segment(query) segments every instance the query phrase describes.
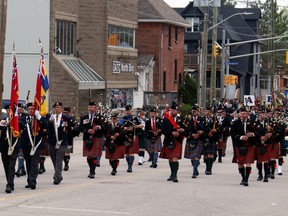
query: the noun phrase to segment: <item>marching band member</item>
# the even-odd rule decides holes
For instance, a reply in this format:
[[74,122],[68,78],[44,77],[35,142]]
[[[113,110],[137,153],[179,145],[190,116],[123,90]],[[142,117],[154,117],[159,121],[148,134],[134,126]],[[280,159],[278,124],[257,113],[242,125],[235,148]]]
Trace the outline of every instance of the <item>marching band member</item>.
[[142,110],[141,110],[138,116],[138,120],[140,123],[140,125],[138,125],[138,128],[141,128],[142,130],[138,135],[138,145],[139,149],[138,154],[139,158],[138,165],[143,165],[145,162],[145,157],[144,159],[145,153],[145,151],[147,147],[147,140],[145,132],[145,124],[146,118],[145,116],[146,112]]
[[119,124],[118,115],[117,113],[113,113],[111,116],[111,120],[105,125],[106,132],[105,133],[106,142],[105,140],[106,151],[105,149],[106,154],[105,155],[106,159],[109,159],[109,162],[112,168],[112,170],[111,175],[115,176],[117,172],[117,168],[119,165],[119,159],[120,159],[124,158],[125,154],[125,150],[124,143],[126,136]]
[[162,148],[161,133],[162,135],[161,130],[162,127],[161,122],[161,118],[158,117],[156,112],[156,108],[151,108],[150,111],[150,119],[147,120],[145,126],[145,131],[147,135],[148,140],[147,149],[148,152],[151,157],[152,164],[149,166],[152,168],[157,168],[158,154],[159,151],[160,153]]
[[193,166],[193,171],[192,178],[196,178],[199,174],[198,170],[198,166],[199,166],[203,148],[203,141],[205,138],[204,130],[205,122],[204,118],[202,118],[199,114],[199,107],[197,106],[193,106],[192,109],[192,116],[188,123],[188,125],[185,136],[187,137],[185,149],[184,158],[189,159],[191,160],[192,168]]
[[[33,103],[28,103],[27,106],[28,112],[28,116],[23,116],[20,120],[24,126],[21,137],[20,141],[20,146],[23,151],[24,156],[26,164],[27,176],[27,184],[24,188],[29,188],[33,190],[36,189],[37,180],[38,174],[38,164],[41,152],[45,145],[42,138],[47,131],[48,125],[46,118],[41,116],[38,110],[35,111]],[[37,132],[34,130],[38,130]]]
[[171,172],[171,173],[170,177],[166,180],[169,181],[178,182],[177,174],[179,167],[179,161],[182,157],[182,143],[184,138],[184,134],[186,126],[183,124],[180,118],[177,118],[178,110],[178,105],[173,105],[175,106],[171,106],[169,115],[165,115],[162,125],[162,133],[165,137],[163,143],[164,145],[162,149],[160,154],[160,158],[168,159]]
[[[10,107],[9,105],[5,105],[6,112],[8,116],[6,120],[1,120],[0,125],[0,147],[1,157],[6,178],[7,182],[5,191],[6,193],[10,193],[14,190],[14,186],[15,168],[17,158],[19,151],[19,145],[18,138],[17,138],[12,135],[11,137],[10,120]],[[13,151],[9,151],[9,149],[11,150]]]
[[138,138],[137,134],[141,136],[141,133],[143,133],[142,125],[137,117],[133,115],[132,110],[132,106],[130,105],[125,105],[126,115],[123,116],[120,121],[120,126],[124,128],[124,132],[126,133],[125,148],[126,159],[128,166],[127,172],[131,173],[132,172],[132,168],[134,161],[134,154],[139,152],[138,143]]
[[248,113],[245,107],[240,108],[240,115],[239,119],[235,120],[233,123],[231,130],[231,135],[233,142],[235,146],[235,153],[234,151],[236,161],[238,164],[238,169],[242,177],[242,181],[241,181],[240,185],[249,186],[248,182],[251,170],[251,165],[254,161],[254,157],[255,152],[254,151],[255,137],[253,125],[248,120]]
[[62,171],[63,161],[65,153],[66,148],[72,148],[72,143],[73,145],[72,139],[73,139],[72,135],[71,128],[70,118],[67,116],[63,114],[63,107],[61,102],[55,102],[53,106],[54,114],[51,114],[48,123],[48,135],[49,153],[53,164],[54,170],[54,174],[53,178],[54,180],[53,184],[57,185],[60,184],[63,179],[62,175]]
[[88,178],[93,179],[95,178],[95,171],[97,164],[97,157],[101,156],[102,154],[102,149],[103,137],[105,133],[104,123],[104,119],[102,117],[98,112],[98,110],[95,103],[94,102],[90,102],[88,106],[88,114],[81,117],[80,122],[80,130],[83,134],[83,156],[87,158],[87,162],[89,166],[89,173]]

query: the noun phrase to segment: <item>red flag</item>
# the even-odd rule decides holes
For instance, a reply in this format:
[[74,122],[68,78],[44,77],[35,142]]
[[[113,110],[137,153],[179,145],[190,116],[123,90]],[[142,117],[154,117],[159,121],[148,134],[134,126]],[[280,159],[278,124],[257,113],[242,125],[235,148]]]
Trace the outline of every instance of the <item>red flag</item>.
[[18,101],[19,95],[18,76],[18,72],[16,60],[16,55],[14,47],[14,44],[13,47],[13,55],[12,53],[13,62],[12,77],[11,90],[10,109],[11,109],[10,122],[10,127],[12,131],[12,133],[14,137],[18,137],[19,135],[19,125],[18,120],[19,122],[18,115]]

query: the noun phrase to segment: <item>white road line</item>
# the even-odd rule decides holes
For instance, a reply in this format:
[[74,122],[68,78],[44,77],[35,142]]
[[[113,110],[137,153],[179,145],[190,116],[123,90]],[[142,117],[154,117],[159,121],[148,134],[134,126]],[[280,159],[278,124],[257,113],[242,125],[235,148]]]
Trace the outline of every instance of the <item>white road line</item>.
[[23,205],[19,205],[19,207],[27,208],[38,209],[56,210],[71,211],[88,212],[98,213],[115,214],[126,215],[130,215],[133,213],[123,212],[106,211],[97,210],[81,209],[64,208],[57,208],[49,207],[33,206]]

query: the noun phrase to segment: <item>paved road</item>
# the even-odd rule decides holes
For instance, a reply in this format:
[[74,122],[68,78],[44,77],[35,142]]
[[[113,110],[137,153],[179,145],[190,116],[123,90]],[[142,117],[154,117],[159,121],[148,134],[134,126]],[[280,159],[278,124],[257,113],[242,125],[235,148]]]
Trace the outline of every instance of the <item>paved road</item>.
[[46,164],[47,172],[39,176],[36,190],[25,189],[26,177],[15,178],[15,191],[11,194],[6,194],[3,167],[0,171],[0,215],[18,216],[35,215],[67,215],[71,216],[88,215],[100,216],[125,215],[153,216],[172,215],[198,215],[230,215],[248,216],[261,215],[287,215],[288,181],[288,166],[284,163],[284,175],[265,183],[256,181],[257,175],[255,165],[253,168],[249,187],[239,186],[240,178],[236,165],[231,163],[232,150],[230,139],[226,157],[221,164],[215,162],[212,176],[204,175],[205,167],[202,161],[199,170],[201,175],[196,179],[191,179],[192,169],[190,161],[185,159],[181,159],[178,178],[180,183],[167,182],[166,180],[170,173],[167,160],[160,159],[158,169],[149,168],[150,163],[146,163],[142,166],[134,165],[133,173],[126,173],[127,166],[125,161],[121,160],[117,176],[110,176],[111,169],[107,160],[102,157],[101,167],[96,169],[96,179],[87,179],[88,171],[86,161],[81,152],[82,145],[80,140],[76,140],[74,153],[71,159],[70,170],[63,173],[64,181],[59,185],[52,185],[52,178],[53,174],[51,161],[48,157]]

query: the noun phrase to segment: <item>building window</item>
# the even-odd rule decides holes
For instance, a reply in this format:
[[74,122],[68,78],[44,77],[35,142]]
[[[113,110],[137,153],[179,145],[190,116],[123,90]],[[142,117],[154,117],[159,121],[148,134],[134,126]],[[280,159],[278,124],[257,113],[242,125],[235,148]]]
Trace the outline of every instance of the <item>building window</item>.
[[174,81],[176,84],[177,78],[178,64],[178,63],[176,58],[174,61]]
[[166,71],[164,71],[163,74],[163,90],[165,93],[166,89]]
[[178,27],[175,27],[175,42],[178,42]]
[[134,105],[132,104],[133,100],[133,90],[131,89],[111,89],[107,91],[107,98],[109,102],[109,108],[114,109],[118,108],[122,108],[126,106],[127,104]]
[[76,24],[77,23],[68,21],[60,20],[56,20],[55,37],[55,47],[54,51],[56,54],[67,55],[71,55],[75,54],[75,50],[76,30]]
[[269,82],[270,84],[270,77],[268,76],[263,75],[265,76],[260,76],[260,88],[263,89],[269,89],[270,85]]
[[179,73],[179,80],[178,83],[180,87],[182,84],[182,75],[183,74]]
[[171,46],[171,37],[172,39],[171,34],[171,28],[173,27],[169,26],[168,29],[168,48],[171,48],[172,44]]
[[134,29],[121,26],[111,25],[109,23],[108,28],[108,36],[107,41],[109,46],[123,47],[130,48],[134,48],[134,36],[135,32]]
[[186,17],[186,20],[190,23],[191,27],[186,28],[186,32],[199,32],[199,25],[200,21],[199,17]]

